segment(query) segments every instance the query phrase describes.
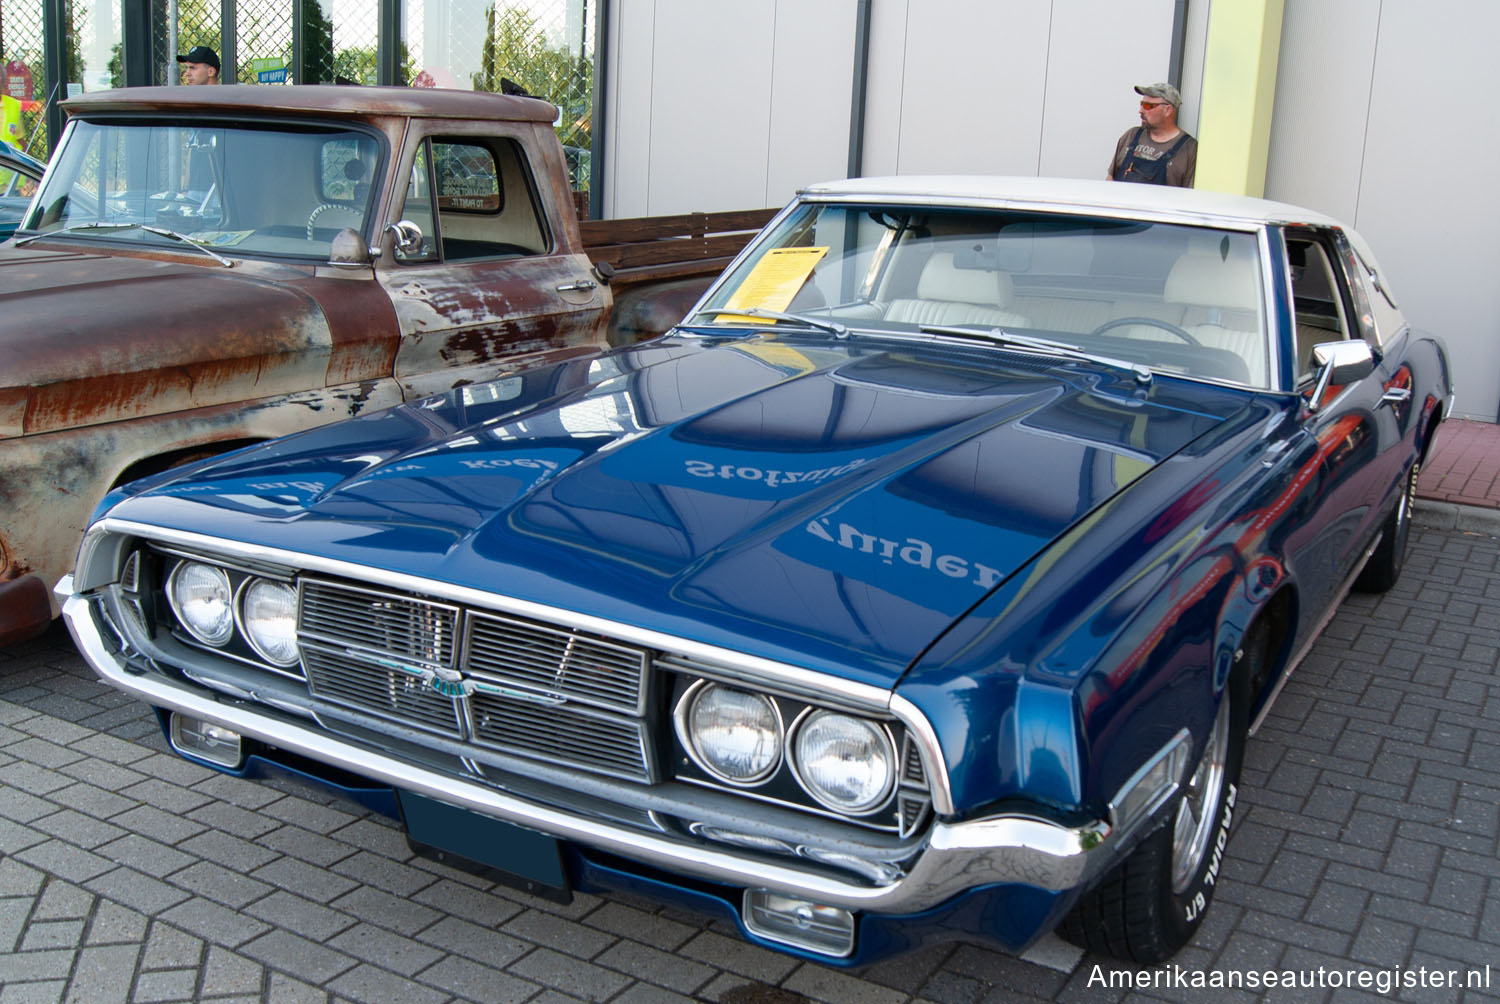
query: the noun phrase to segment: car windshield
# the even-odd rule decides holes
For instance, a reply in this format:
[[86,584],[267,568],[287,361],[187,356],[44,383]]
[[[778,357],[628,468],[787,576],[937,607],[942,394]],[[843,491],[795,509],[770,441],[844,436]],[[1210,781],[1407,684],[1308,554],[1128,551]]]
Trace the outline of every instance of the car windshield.
[[253,128],[227,123],[167,124],[131,120],[105,123],[74,121],[54,157],[54,166],[22,226],[22,234],[54,234],[77,240],[127,241],[181,248],[181,237],[227,254],[328,258],[332,237],[346,227],[368,236],[372,180],[375,176],[382,144],[372,134],[341,128]]
[[833,322],[847,330],[927,337],[952,337],[958,329],[1027,351],[1046,351],[1047,343],[1160,372],[1261,387],[1270,385],[1258,239],[1250,232],[1061,213],[812,203],[796,208],[716,289],[698,322],[716,325],[753,322],[782,326]]

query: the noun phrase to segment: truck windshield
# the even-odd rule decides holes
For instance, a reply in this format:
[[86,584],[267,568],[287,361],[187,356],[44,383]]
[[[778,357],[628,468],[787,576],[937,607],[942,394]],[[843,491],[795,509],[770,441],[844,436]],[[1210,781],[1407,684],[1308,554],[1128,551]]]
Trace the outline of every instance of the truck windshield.
[[372,180],[376,178],[382,144],[371,134],[340,128],[252,128],[220,121],[164,124],[133,120],[115,122],[74,121],[54,156],[53,167],[21,227],[21,236],[43,234],[78,241],[125,241],[181,247],[166,231],[218,250],[220,254],[328,258],[332,237],[346,227],[371,236]]
[[1060,212],[809,203],[793,211],[716,287],[700,320],[712,325],[836,324],[843,330],[915,337],[987,336],[998,346],[1077,351],[1154,371],[1258,387],[1269,386],[1269,356],[1257,235],[1252,232]]

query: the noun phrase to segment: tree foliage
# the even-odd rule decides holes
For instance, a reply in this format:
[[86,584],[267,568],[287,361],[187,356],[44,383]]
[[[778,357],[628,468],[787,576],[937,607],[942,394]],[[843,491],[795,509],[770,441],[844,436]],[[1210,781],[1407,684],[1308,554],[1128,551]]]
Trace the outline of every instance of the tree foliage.
[[592,143],[592,101],[594,81],[594,63],[586,54],[577,54],[564,45],[553,45],[539,26],[535,16],[522,7],[491,5],[486,12],[486,33],[481,56],[481,68],[470,77],[474,90],[500,92],[503,78],[521,85],[528,93],[557,105],[562,115],[556,128],[561,142],[568,151],[575,186],[586,182],[586,154]]

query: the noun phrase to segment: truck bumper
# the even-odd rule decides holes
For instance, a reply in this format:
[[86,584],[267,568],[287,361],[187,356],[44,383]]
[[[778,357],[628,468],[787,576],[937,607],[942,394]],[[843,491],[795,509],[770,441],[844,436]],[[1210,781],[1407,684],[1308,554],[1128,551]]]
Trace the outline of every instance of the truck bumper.
[[35,575],[23,575],[17,578],[0,583],[0,648],[38,635],[47,629],[53,618],[49,592],[44,581]]

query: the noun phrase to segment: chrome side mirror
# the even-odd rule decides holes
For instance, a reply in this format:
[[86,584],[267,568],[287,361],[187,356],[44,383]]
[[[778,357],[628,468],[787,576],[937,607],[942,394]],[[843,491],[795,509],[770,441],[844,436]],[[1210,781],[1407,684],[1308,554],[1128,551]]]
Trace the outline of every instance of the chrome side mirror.
[[420,226],[409,220],[404,219],[396,222],[387,224],[385,230],[393,234],[396,251],[405,254],[410,254],[419,252],[422,246],[423,234]]
[[1317,375],[1316,383],[1309,403],[1309,410],[1315,412],[1321,407],[1324,395],[1330,385],[1346,385],[1365,378],[1374,372],[1375,354],[1370,344],[1361,339],[1316,344],[1313,348],[1312,355]]

